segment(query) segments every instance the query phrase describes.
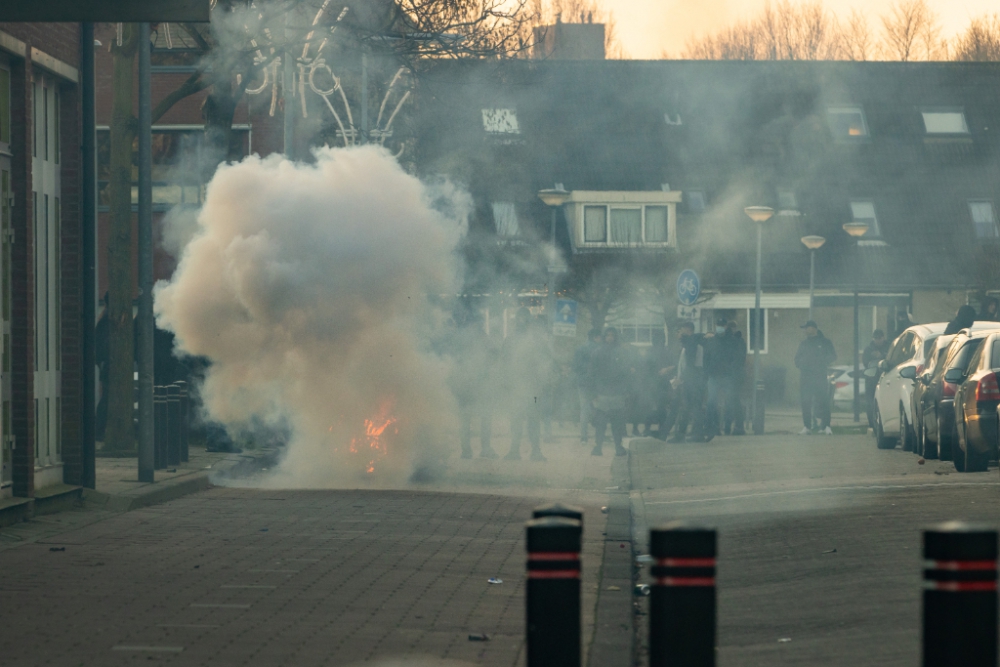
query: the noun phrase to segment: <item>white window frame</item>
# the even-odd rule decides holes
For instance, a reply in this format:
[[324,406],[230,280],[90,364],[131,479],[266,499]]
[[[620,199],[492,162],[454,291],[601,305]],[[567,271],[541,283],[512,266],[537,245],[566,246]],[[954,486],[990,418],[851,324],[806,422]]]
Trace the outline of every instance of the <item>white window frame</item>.
[[841,114],[843,115],[857,113],[860,117],[863,133],[858,135],[852,135],[850,134],[842,135],[835,132],[833,127],[830,128],[833,134],[835,139],[844,141],[863,140],[870,137],[870,129],[867,122],[863,107],[862,105],[843,104],[845,105],[833,105],[827,107],[828,123],[831,116]]
[[[975,238],[980,239],[995,239],[1000,238],[1000,226],[998,223],[994,202],[990,199],[970,199],[967,202],[971,223],[972,222]],[[988,204],[990,208],[993,228],[993,234],[988,236],[980,235],[978,225],[983,223],[978,223],[973,215],[972,208],[974,204]]]
[[[764,329],[763,336],[763,344],[760,350],[760,354],[768,354],[769,332],[769,308],[761,307],[763,314]],[[753,354],[751,331],[751,319],[754,308],[747,308],[745,321],[746,327],[746,342],[747,352]]]
[[864,241],[879,240],[883,239],[880,224],[878,218],[878,211],[873,199],[869,198],[858,197],[849,199],[849,205],[851,209],[852,220],[865,221],[865,219],[855,217],[854,208],[854,204],[870,204],[872,208],[872,218],[874,225],[869,227],[865,234],[860,239]]
[[[925,129],[925,134],[931,136],[966,136],[970,134],[968,122],[963,108],[956,107],[948,108],[941,108],[923,108],[920,110]],[[929,128],[927,116],[930,115],[950,115],[948,114],[957,115],[961,118],[963,129],[956,131],[933,131]]]
[[[620,191],[575,191],[570,193],[570,197],[564,208],[569,226],[574,249],[578,250],[597,249],[640,248],[676,248],[676,204],[681,201],[681,193],[677,191],[658,191],[642,192]],[[634,242],[612,241],[611,211],[615,209],[641,210],[641,238]],[[585,210],[591,207],[603,207],[605,211],[605,241],[587,241],[585,234]],[[647,241],[647,213],[649,207],[664,208],[667,214],[667,237],[665,241]]]

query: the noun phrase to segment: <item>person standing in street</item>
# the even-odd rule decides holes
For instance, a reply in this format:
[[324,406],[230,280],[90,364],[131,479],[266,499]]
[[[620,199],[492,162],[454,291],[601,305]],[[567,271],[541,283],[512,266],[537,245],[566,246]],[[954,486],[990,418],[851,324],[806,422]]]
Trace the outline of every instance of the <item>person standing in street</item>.
[[801,327],[805,333],[805,339],[801,342],[795,357],[795,365],[800,371],[800,393],[804,428],[798,434],[803,435],[811,434],[814,417],[819,420],[819,428],[825,435],[833,435],[830,427],[831,413],[831,395],[829,387],[828,368],[837,358],[832,342],[822,334],[815,321],[809,320]]
[[865,373],[865,392],[868,423],[870,428],[874,428],[874,415],[875,393],[878,377],[878,363],[885,359],[889,349],[890,343],[881,329],[876,329],[872,335],[872,339],[862,354],[862,366],[864,370],[875,369],[875,373],[871,374]]
[[548,385],[552,370],[552,361],[544,335],[533,326],[530,311],[523,307],[516,312],[514,331],[503,341],[502,356],[505,376],[504,387],[509,402],[511,447],[504,460],[511,461],[521,460],[520,447],[525,428],[532,448],[530,457],[532,461],[546,462],[541,450],[541,426],[543,393]]
[[587,342],[575,349],[572,364],[572,369],[576,384],[580,407],[580,443],[584,446],[588,441],[590,424],[593,420],[592,416],[594,393],[592,370],[592,363],[593,355],[601,345],[602,331],[597,328],[592,328],[588,333]]
[[680,327],[681,349],[678,364],[677,374],[673,381],[677,399],[677,415],[675,436],[668,441],[676,443],[685,442],[688,425],[691,424],[691,437],[686,439],[691,442],[705,442],[704,406],[706,378],[704,336],[694,334],[694,323],[685,321]]
[[[672,390],[670,383],[677,366],[677,345],[666,347],[666,334],[662,330],[654,329],[651,335],[651,346],[646,361],[645,374],[648,379],[648,385],[652,395],[653,411],[647,418],[644,435],[664,440],[673,424],[674,411],[670,409]],[[655,423],[657,430],[654,436],[651,429]]]
[[726,326],[728,340],[727,349],[728,383],[723,387],[725,404],[724,431],[725,435],[745,435],[745,414],[742,401],[742,395],[746,372],[747,345],[734,321],[729,321]]
[[963,305],[958,310],[955,317],[951,320],[944,331],[943,335],[950,335],[959,333],[963,329],[972,327],[976,320],[976,311],[971,305]]
[[995,298],[990,297],[984,300],[982,304],[982,309],[977,319],[981,321],[1000,321],[1000,302]]
[[608,327],[604,334],[604,341],[600,348],[595,351],[592,358],[592,373],[595,396],[594,406],[595,445],[591,455],[601,456],[606,429],[609,423],[615,447],[616,457],[628,454],[622,444],[625,433],[625,424],[630,377],[631,359],[629,352],[620,344],[618,330]]

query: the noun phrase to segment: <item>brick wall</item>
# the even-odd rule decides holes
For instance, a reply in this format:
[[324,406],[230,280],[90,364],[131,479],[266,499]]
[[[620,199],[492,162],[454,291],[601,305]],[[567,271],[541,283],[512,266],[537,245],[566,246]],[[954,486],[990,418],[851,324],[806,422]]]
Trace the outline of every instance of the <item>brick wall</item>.
[[60,93],[62,128],[61,181],[62,195],[61,273],[62,295],[61,299],[62,367],[61,395],[62,447],[64,466],[64,483],[81,485],[83,472],[81,419],[82,415],[82,342],[81,338],[83,285],[81,280],[82,262],[81,252],[82,224],[80,202],[81,178],[81,113],[78,86],[62,85]]
[[74,67],[79,68],[80,56],[80,25],[76,23],[16,23],[0,22],[0,30],[23,41],[45,53]]

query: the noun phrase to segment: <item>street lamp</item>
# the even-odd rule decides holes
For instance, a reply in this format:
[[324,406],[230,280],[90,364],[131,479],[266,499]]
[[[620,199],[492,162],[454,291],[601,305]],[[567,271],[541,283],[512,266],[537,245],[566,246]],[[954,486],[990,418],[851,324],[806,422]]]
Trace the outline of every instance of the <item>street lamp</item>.
[[815,270],[815,251],[824,245],[826,239],[822,236],[810,235],[801,238],[801,241],[810,252],[810,273],[809,296],[809,311],[808,320],[813,320],[814,296]]
[[[853,334],[854,350],[853,370],[854,386],[853,406],[855,423],[860,422],[860,368],[859,364],[860,346],[859,319],[859,273],[856,266],[854,273],[855,282],[853,310],[854,308],[854,330]],[[845,232],[858,242],[867,232],[869,228],[869,223],[860,221],[853,221],[842,225]]]
[[762,231],[763,223],[770,219],[774,214],[773,208],[762,206],[749,206],[744,209],[745,214],[757,225],[756,284],[754,319],[754,328],[750,331],[754,334],[753,351],[753,383],[752,406],[753,434],[762,436],[764,431],[763,406],[761,404],[761,414],[758,418],[758,389],[760,381],[759,362],[760,341],[763,331],[760,314],[761,304],[761,274],[762,252]]
[[551,321],[555,322],[555,295],[555,278],[562,268],[555,263],[558,257],[556,246],[556,238],[557,210],[570,198],[570,193],[566,191],[561,183],[557,183],[554,188],[539,190],[538,195],[545,205],[551,207],[551,236],[550,240],[552,248],[548,269],[549,285],[547,303],[547,310]]

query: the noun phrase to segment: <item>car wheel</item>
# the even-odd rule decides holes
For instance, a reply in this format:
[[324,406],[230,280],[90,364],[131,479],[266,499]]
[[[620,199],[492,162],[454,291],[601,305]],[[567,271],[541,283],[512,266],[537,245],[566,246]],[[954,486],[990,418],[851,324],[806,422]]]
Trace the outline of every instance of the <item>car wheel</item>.
[[883,428],[880,411],[876,406],[875,419],[875,434],[876,444],[878,449],[893,449],[896,445],[896,438],[890,438],[885,435]]
[[938,451],[940,460],[945,461],[952,459],[953,445],[951,434],[946,433],[939,417],[937,421],[938,439]]
[[960,447],[957,444],[952,447],[951,453],[954,466],[957,472],[967,473],[965,452],[962,451]]
[[914,451],[916,440],[912,426],[907,423],[905,411],[901,403],[899,410],[900,440],[903,451]]
[[[983,472],[987,470],[989,457],[988,455],[973,451],[966,436],[965,465],[965,472]],[[968,428],[964,429],[968,434]]]

